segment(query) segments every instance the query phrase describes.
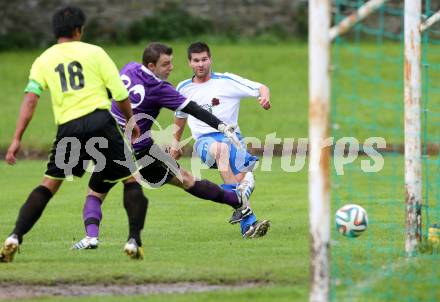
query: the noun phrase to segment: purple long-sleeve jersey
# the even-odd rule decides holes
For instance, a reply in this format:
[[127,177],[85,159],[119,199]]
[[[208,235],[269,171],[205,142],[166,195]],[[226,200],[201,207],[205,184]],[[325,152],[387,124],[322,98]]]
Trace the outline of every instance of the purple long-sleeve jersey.
[[[188,104],[189,100],[179,93],[175,89],[171,84],[156,77],[151,71],[141,64],[134,62],[130,62],[122,68],[120,75],[123,82],[129,93],[133,114],[143,114],[141,120],[136,120],[141,132],[141,140],[132,145],[136,152],[151,147],[153,141],[149,134],[145,134],[151,129],[153,122],[159,114],[162,107],[164,107],[174,111],[183,109]],[[115,101],[112,102],[111,112],[119,124],[124,127],[126,123],[124,116],[117,106]],[[145,135],[147,137],[142,139]]]

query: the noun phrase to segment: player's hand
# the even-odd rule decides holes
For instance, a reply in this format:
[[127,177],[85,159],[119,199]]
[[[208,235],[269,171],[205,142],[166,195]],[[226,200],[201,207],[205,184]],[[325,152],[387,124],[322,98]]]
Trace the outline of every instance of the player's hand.
[[266,110],[270,109],[271,108],[271,104],[269,98],[267,97],[259,97],[258,100],[259,100],[259,104]]
[[137,124],[135,123],[132,128],[131,139],[131,143],[134,143],[140,136],[140,130]]
[[243,148],[235,132],[235,129],[238,127],[235,125],[227,125],[223,123],[222,123],[218,126],[218,130],[224,134],[231,142],[232,144],[236,146],[237,149],[242,150]]
[[14,139],[11,143],[8,149],[6,154],[5,159],[8,164],[12,165],[16,163],[16,157],[15,157],[17,153],[20,149],[20,144],[21,146],[20,140],[16,139]]
[[172,157],[176,160],[177,160],[182,156],[183,152],[181,148],[170,147],[169,152]]

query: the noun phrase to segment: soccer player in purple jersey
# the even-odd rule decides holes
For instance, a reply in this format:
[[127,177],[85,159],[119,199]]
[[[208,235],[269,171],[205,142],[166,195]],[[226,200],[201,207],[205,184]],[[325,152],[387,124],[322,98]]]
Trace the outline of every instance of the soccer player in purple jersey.
[[[134,116],[142,116],[137,122],[141,132],[141,139],[134,142],[133,147],[135,151],[135,156],[141,166],[140,175],[151,187],[159,187],[166,183],[180,187],[194,196],[231,206],[234,210],[248,206],[243,204],[240,193],[232,190],[224,190],[219,186],[207,180],[198,180],[186,170],[182,169],[174,159],[157,146],[149,135],[151,128],[161,109],[166,108],[174,111],[181,110],[203,121],[228,136],[234,133],[234,127],[227,125],[210,113],[195,103],[178,93],[172,85],[166,81],[173,68],[172,61],[172,48],[160,43],[151,43],[145,49],[143,55],[143,64],[132,62],[124,66],[120,73],[120,77],[128,90]],[[89,249],[98,247],[99,225],[102,218],[101,201],[88,199],[84,205],[83,216],[86,233],[86,237],[74,245],[72,249]],[[114,102],[112,108],[112,114],[123,128],[126,123],[126,119]],[[248,190],[252,184],[248,184],[241,189]],[[232,140],[237,139],[233,135]]]

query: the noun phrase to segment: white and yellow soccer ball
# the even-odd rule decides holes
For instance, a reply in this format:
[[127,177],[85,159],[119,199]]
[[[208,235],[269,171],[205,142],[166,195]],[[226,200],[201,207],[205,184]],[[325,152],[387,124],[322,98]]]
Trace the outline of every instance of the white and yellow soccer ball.
[[367,213],[364,208],[358,205],[354,204],[347,204],[342,207],[336,211],[335,219],[336,221],[336,228],[338,232],[347,237],[351,238],[360,236],[368,227],[368,218]]

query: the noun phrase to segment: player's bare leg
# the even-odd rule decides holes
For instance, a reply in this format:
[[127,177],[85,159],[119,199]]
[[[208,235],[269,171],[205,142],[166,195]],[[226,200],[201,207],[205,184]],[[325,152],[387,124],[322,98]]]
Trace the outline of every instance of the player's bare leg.
[[219,142],[215,142],[210,145],[209,150],[211,156],[215,159],[218,169],[223,180],[225,184],[235,184],[241,182],[233,172],[230,166],[229,161],[230,152],[229,151],[229,147],[227,144]]
[[[231,184],[237,184],[236,188],[242,202],[241,207],[236,209],[233,213],[229,221],[232,224],[238,223],[246,216],[252,215],[252,211],[249,204],[249,199],[255,185],[253,175],[248,174],[252,172],[243,172],[236,175],[232,171],[229,160],[230,156],[229,146],[224,143],[216,142],[211,144],[209,150],[210,154],[216,161],[219,172],[226,185]],[[244,176],[248,175],[248,178]]]

